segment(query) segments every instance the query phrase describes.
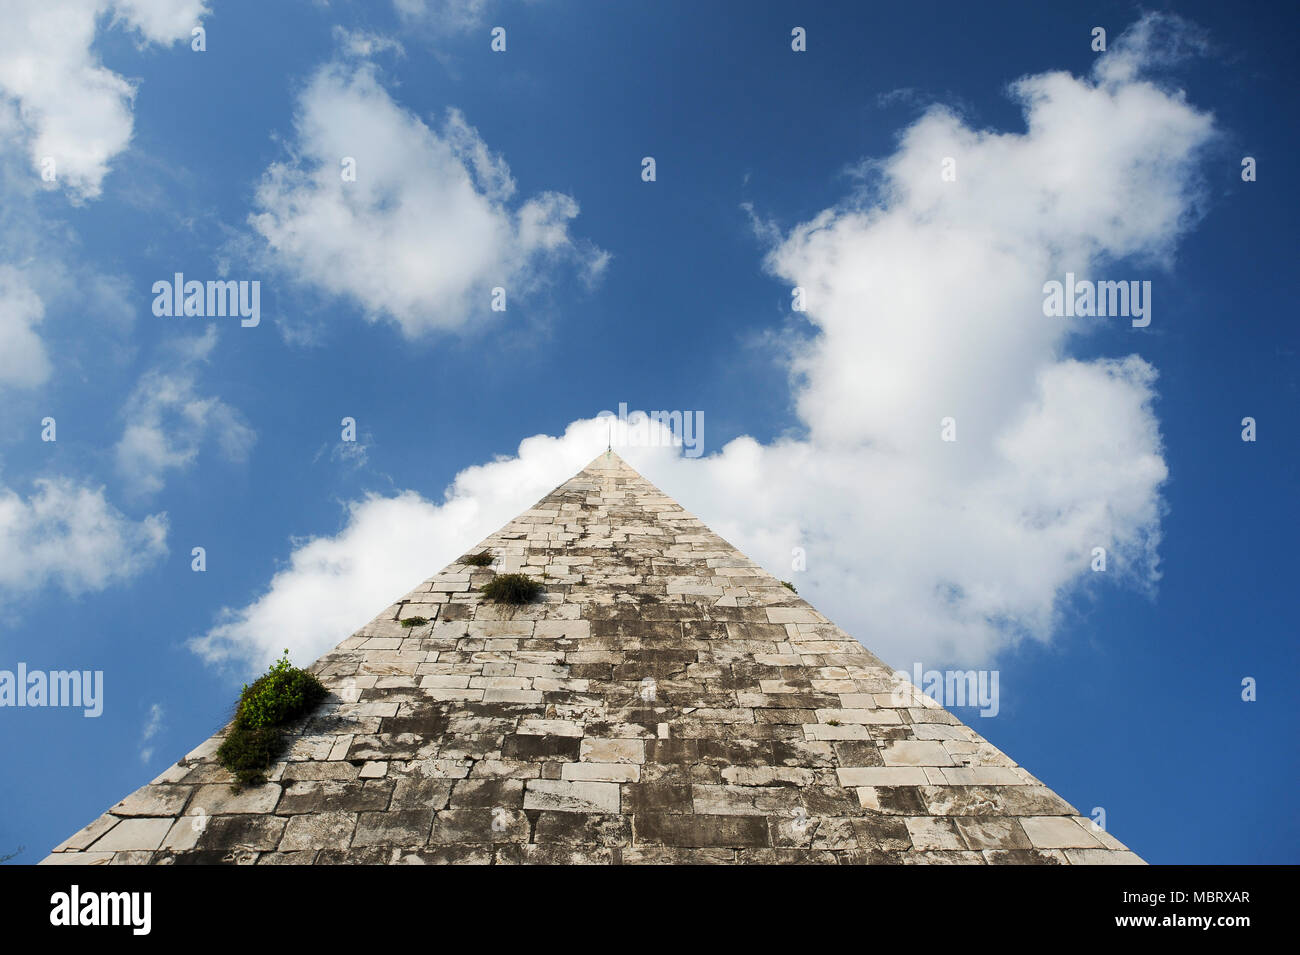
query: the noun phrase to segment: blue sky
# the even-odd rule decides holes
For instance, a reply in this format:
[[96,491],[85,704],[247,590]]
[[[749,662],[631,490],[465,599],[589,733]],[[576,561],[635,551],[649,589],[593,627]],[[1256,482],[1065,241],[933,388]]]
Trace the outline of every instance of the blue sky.
[[[631,464],[896,666],[997,668],[1002,708],[994,719],[956,711],[998,746],[1151,862],[1296,862],[1300,831],[1283,806],[1297,783],[1294,586],[1297,483],[1296,173],[1294,10],[1233,15],[1210,3],[1157,6],[1008,4],[976,11],[940,3],[873,9],[857,4],[339,3],[154,0],[129,8],[83,0],[58,32],[25,9],[0,56],[0,582],[0,668],[103,670],[106,705],[97,720],[72,709],[0,709],[0,853],[28,863],[219,728],[242,682],[286,645],[306,664],[602,451],[601,410],[698,410],[706,423],[701,459],[660,447],[624,447]],[[1152,320],[1044,317],[1041,285],[1065,275],[1152,282]],[[173,276],[260,281],[261,320],[154,316],[152,285]],[[1096,545],[1109,550],[1105,575],[1087,564]],[[357,181],[340,181],[341,157],[357,158]],[[207,50],[191,51],[191,26],[203,22]],[[808,288],[808,310],[791,311],[794,285]],[[807,29],[807,51],[791,51],[791,27]],[[355,418],[359,441],[340,441],[342,418]],[[939,440],[945,415],[956,418],[957,442]],[[491,27],[506,28],[506,51],[491,51]],[[207,571],[191,571],[192,547],[206,548]],[[1257,441],[1240,440],[1244,416],[1257,419]],[[1093,27],[1107,29],[1107,53],[1091,49]],[[1257,181],[1241,180],[1244,156],[1257,159]],[[507,290],[505,313],[488,307],[496,286]],[[40,440],[44,417],[56,419],[57,441]],[[1243,678],[1257,680],[1258,700],[1241,700]]]

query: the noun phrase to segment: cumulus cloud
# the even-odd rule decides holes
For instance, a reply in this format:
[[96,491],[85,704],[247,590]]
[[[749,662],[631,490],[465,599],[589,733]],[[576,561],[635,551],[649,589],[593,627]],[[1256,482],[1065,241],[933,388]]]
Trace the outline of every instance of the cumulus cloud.
[[[1113,335],[1141,335],[1123,320],[1044,317],[1042,284],[1065,273],[1120,279],[1159,275],[1198,213],[1197,158],[1215,131],[1212,119],[1142,73],[1155,38],[1169,35],[1169,20],[1149,17],[1122,38],[1087,77],[1050,73],[1022,78],[1009,89],[1025,112],[1026,130],[1013,133],[974,129],[953,112],[933,107],[902,133],[895,153],[867,165],[866,186],[810,220],[773,236],[765,265],[776,278],[806,290],[808,336],[788,343],[800,435],[765,444],[743,436],[701,459],[685,458],[668,446],[623,448],[629,463],[776,576],[796,581],[801,594],[884,658],[901,665],[984,662],[1022,639],[1050,640],[1070,597],[1103,578],[1149,591],[1159,581],[1160,489],[1168,474],[1155,412],[1157,371],[1137,354],[1083,361],[1068,356],[1072,340],[1112,321]],[[353,503],[342,532],[301,544],[265,594],[225,619],[195,645],[211,659],[232,656],[266,662],[289,632],[302,659],[315,657],[572,474],[604,446],[606,423],[591,419],[571,425],[561,438],[529,438],[516,457],[465,470],[438,503],[411,493]],[[1093,547],[1109,552],[1105,576],[1090,570]],[[940,172],[946,157],[956,160],[957,181],[945,181]],[[806,551],[807,571],[792,571],[793,549]],[[944,418],[954,419],[956,441],[941,440]],[[1156,309],[1152,324],[1176,320]]]
[[0,385],[27,388],[42,384],[49,378],[52,369],[43,343],[35,328],[44,317],[44,303],[19,270],[7,265],[0,265]]
[[91,360],[117,353],[135,316],[128,282],[119,276],[103,273],[77,255],[80,243],[74,231],[42,198],[41,180],[30,174],[24,144],[24,125],[17,108],[0,94],[0,389],[34,389],[50,381],[57,365],[61,373],[76,375]]
[[50,583],[75,596],[130,580],[166,554],[167,515],[159,513],[137,521],[130,520],[106,499],[103,488],[82,484],[66,476],[35,480],[33,493],[25,499],[9,487],[0,487],[0,598],[30,593]]
[[208,662],[230,661],[256,669],[270,663],[287,647],[293,660],[310,661],[376,616],[388,604],[440,569],[550,491],[556,483],[582,467],[593,457],[597,430],[603,442],[606,431],[603,421],[572,425],[562,439],[541,435],[523,441],[519,456],[463,470],[438,504],[410,490],[391,496],[371,495],[346,505],[343,528],[336,535],[316,537],[297,543],[286,567],[274,576],[266,593],[243,608],[224,610],[217,625],[190,644]]
[[127,423],[114,451],[118,474],[129,483],[134,494],[153,494],[163,489],[167,471],[186,469],[196,460],[204,443],[214,443],[227,461],[244,462],[257,438],[240,413],[218,397],[198,394],[196,363],[206,360],[215,339],[210,328],[209,333],[179,345],[175,351],[178,360],[171,367],[151,369],[143,375],[124,405],[123,413]]
[[31,0],[13,0],[5,5],[5,26],[0,32],[0,95],[18,104],[33,170],[39,174],[47,157],[53,160],[57,181],[76,199],[97,197],[112,160],[126,148],[133,133],[132,105],[136,89],[128,80],[106,68],[92,48],[99,25],[117,25],[138,34],[143,44],[168,45],[190,37],[190,32],[208,11],[201,0]]
[[[258,188],[250,225],[266,241],[271,261],[302,282],[355,302],[370,320],[391,319],[411,338],[436,329],[453,329],[490,314],[490,290],[500,285],[511,296],[525,293],[547,280],[552,267],[567,261],[586,277],[600,272],[606,257],[592,246],[569,236],[569,223],[580,211],[574,198],[547,191],[511,207],[516,187],[505,159],[491,151],[458,110],[450,109],[435,129],[392,100],[369,65],[333,64],[318,71],[301,94],[295,119],[294,158],[269,166]],[[355,181],[343,180],[343,158],[355,160]]]

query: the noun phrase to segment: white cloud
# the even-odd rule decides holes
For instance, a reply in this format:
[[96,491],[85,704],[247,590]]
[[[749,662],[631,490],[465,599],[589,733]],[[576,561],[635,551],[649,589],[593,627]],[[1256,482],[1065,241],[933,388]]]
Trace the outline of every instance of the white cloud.
[[[547,279],[550,268],[567,260],[588,276],[601,271],[605,254],[569,236],[568,222],[578,215],[578,204],[569,196],[547,191],[509,209],[516,187],[505,160],[491,151],[459,112],[451,108],[437,131],[393,101],[367,65],[330,64],[318,71],[297,103],[295,158],[269,167],[257,191],[251,225],[268,243],[271,259],[301,281],[357,303],[370,320],[391,319],[411,338],[436,329],[453,329],[490,314],[490,288],[504,286],[509,297],[525,294]],[[355,159],[356,181],[342,180],[342,158]]]
[[44,317],[44,303],[19,270],[7,265],[0,265],[0,385],[27,388],[42,384],[49,378],[52,369],[43,342],[34,329]]
[[53,583],[72,595],[102,590],[111,585],[130,580],[166,554],[167,515],[158,513],[138,521],[130,520],[105,499],[103,488],[81,484],[66,476],[36,480],[34,492],[25,499],[9,487],[0,487],[0,596],[17,596]]
[[100,272],[77,255],[79,243],[74,231],[43,200],[40,179],[30,174],[24,146],[24,127],[17,108],[0,96],[0,388],[32,389],[51,381],[57,364],[60,376],[78,377],[89,363],[120,354],[123,333],[129,330],[134,318],[133,294],[123,277]]
[[348,441],[341,440],[331,445],[322,445],[313,457],[313,464],[317,463],[325,454],[327,447],[329,450],[329,459],[341,464],[346,468],[354,470],[365,468],[369,462],[369,451],[373,445],[373,435],[365,433],[356,440]]
[[471,30],[483,22],[489,5],[487,0],[393,0],[395,10],[404,21],[424,25],[437,32],[446,34]]
[[98,197],[111,161],[127,147],[132,134],[132,106],[135,90],[129,81],[103,66],[92,48],[98,24],[117,24],[138,33],[144,43],[167,45],[190,37],[190,31],[208,11],[200,0],[13,0],[5,5],[4,29],[0,31],[0,94],[18,104],[25,129],[29,157],[35,174],[39,174],[45,157],[53,158],[59,182],[77,199]]
[[186,469],[195,461],[204,442],[214,441],[226,460],[238,462],[246,460],[257,437],[240,413],[217,397],[198,394],[193,364],[206,359],[215,339],[210,333],[182,343],[174,350],[179,360],[169,369],[152,369],[143,375],[124,406],[125,428],[115,448],[117,471],[136,494],[154,494],[164,487],[166,471]]
[[[794,580],[803,596],[886,659],[904,666],[985,660],[1022,639],[1050,640],[1067,597],[1103,578],[1089,569],[1093,546],[1108,549],[1106,580],[1151,590],[1159,578],[1160,488],[1167,475],[1154,403],[1156,372],[1138,355],[1088,361],[1068,358],[1071,337],[1107,321],[1139,341],[1124,319],[1053,320],[1042,313],[1042,284],[1068,270],[1101,278],[1150,277],[1165,265],[1197,212],[1196,158],[1214,131],[1212,119],[1140,75],[1144,39],[1164,34],[1148,20],[1127,35],[1087,78],[1054,73],[1024,78],[1011,88],[1027,113],[1025,133],[974,131],[949,111],[932,109],[905,131],[894,154],[872,165],[874,186],[775,238],[766,266],[784,282],[806,288],[811,338],[790,344],[796,405],[806,433],[766,445],[742,436],[706,458],[687,459],[664,447],[625,448],[627,461],[778,577]],[[211,660],[234,656],[265,664],[287,638],[298,659],[314,658],[579,469],[605,444],[606,424],[593,420],[572,423],[562,438],[530,438],[516,456],[461,472],[441,504],[409,493],[353,503],[341,533],[300,544],[262,597],[235,611],[194,645]],[[957,442],[940,441],[940,420],[951,415],[957,422]],[[941,160],[957,159],[957,182],[942,181]],[[795,546],[807,550],[807,572],[790,570]],[[1162,311],[1158,280],[1153,325],[1177,320]]]
[[461,471],[441,505],[435,505],[412,490],[390,497],[371,495],[347,505],[343,530],[333,537],[317,537],[297,543],[286,567],[275,575],[267,592],[245,608],[224,610],[217,625],[190,645],[209,662],[233,660],[259,668],[270,663],[287,647],[293,661],[308,662],[374,617],[383,608],[549,492],[559,480],[586,465],[597,429],[604,441],[604,424],[574,425],[562,439],[538,435],[521,443],[521,457]]
[[345,54],[362,58],[369,58],[382,53],[392,52],[399,56],[405,56],[404,46],[396,38],[377,33],[360,30],[351,30],[336,25],[333,29],[333,37]]
[[150,706],[149,714],[141,735],[139,755],[142,763],[147,763],[151,760],[155,750],[150,742],[163,728],[164,711],[161,704],[155,703]]

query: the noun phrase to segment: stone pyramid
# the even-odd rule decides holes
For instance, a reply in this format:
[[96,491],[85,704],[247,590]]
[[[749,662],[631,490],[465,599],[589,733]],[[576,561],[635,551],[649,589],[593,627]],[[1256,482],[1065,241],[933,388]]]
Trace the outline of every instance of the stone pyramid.
[[[291,729],[291,745],[264,785],[233,793],[230,775],[213,759],[220,733],[56,848],[45,863],[1033,863],[1050,864],[1141,863],[1138,857],[951,714],[909,684],[900,696],[888,666],[629,467],[616,453],[608,452],[466,554],[488,549],[498,560],[490,569],[454,563],[406,595],[312,666],[333,695]],[[478,589],[497,572],[523,572],[545,583],[544,598],[520,608],[486,602]],[[410,617],[428,618],[424,626],[402,627]]]

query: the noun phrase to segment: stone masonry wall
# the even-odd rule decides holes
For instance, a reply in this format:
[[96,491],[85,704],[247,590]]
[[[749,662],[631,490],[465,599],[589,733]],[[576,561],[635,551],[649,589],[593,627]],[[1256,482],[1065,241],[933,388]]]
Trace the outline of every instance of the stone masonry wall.
[[[229,774],[213,760],[220,733],[56,848],[45,863],[967,863],[1141,863],[1140,859],[947,711],[909,686],[910,698],[897,699],[889,667],[609,452],[466,554],[487,549],[499,559],[492,569],[453,564],[395,603],[313,666],[333,695],[293,729],[291,747],[264,785],[233,794]],[[544,582],[544,600],[521,608],[486,603],[477,590],[496,573],[519,571]],[[405,629],[400,621],[417,615],[430,623]]]

